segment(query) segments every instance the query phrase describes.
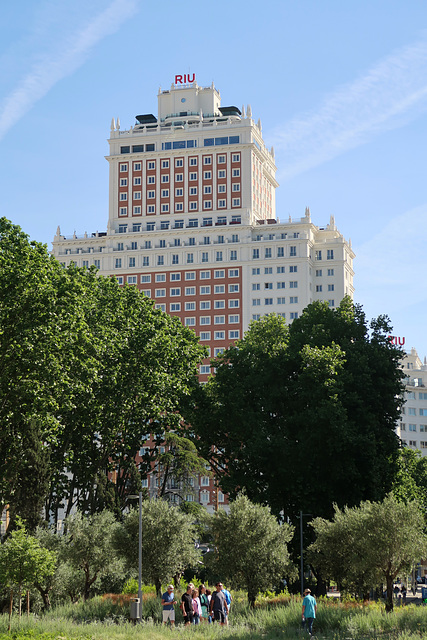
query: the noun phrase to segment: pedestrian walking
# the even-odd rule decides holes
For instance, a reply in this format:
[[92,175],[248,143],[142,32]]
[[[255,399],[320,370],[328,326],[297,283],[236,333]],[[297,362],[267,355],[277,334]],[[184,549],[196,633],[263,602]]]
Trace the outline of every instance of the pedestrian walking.
[[216,590],[212,594],[210,605],[210,612],[213,618],[213,621],[218,621],[222,627],[226,624],[226,616],[228,613],[228,606],[225,597],[224,593],[222,591],[223,584],[219,582],[216,585]]
[[199,590],[199,597],[201,608],[201,621],[207,623],[209,619],[209,600],[208,596],[206,592],[206,588],[204,584],[201,584]]
[[312,634],[313,623],[316,616],[317,610],[317,604],[315,598],[311,594],[310,589],[305,589],[304,593],[304,597],[302,605],[302,624],[307,630],[311,638]]
[[194,583],[188,583],[186,593],[182,594],[181,601],[181,607],[184,619],[185,626],[188,626],[192,624],[194,615],[193,611],[193,603],[192,592],[194,588]]

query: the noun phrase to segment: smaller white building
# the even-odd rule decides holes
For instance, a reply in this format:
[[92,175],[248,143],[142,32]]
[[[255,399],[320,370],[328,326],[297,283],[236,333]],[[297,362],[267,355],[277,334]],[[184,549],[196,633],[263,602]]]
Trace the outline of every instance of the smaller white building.
[[414,449],[419,449],[424,457],[427,455],[427,362],[425,357],[423,363],[419,357],[415,348],[412,348],[403,359],[402,366],[405,376],[405,401],[402,411],[400,422],[397,427],[397,432],[404,446]]

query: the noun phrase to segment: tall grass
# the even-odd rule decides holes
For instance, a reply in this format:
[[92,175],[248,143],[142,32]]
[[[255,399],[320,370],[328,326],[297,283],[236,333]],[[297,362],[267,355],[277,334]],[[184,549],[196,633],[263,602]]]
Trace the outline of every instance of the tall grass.
[[[99,597],[84,603],[58,607],[44,616],[16,617],[12,619],[12,634],[7,634],[8,615],[0,615],[0,640],[59,640],[171,640],[193,638],[197,640],[288,640],[309,637],[301,632],[301,599],[297,597],[284,598],[280,601],[261,599],[254,610],[250,610],[245,599],[237,594],[231,607],[230,626],[225,629],[214,625],[201,624],[197,627],[186,628],[181,624],[182,616],[177,607],[177,625],[173,632],[161,626],[161,608],[159,600],[150,594],[145,594],[143,605],[144,622],[134,625],[129,622],[129,597]],[[320,599],[318,603],[318,616],[315,622],[315,635],[320,640],[419,640],[427,636],[427,607],[411,605],[399,608],[390,614],[386,614],[383,607],[375,603],[367,605],[353,603],[343,604]]]

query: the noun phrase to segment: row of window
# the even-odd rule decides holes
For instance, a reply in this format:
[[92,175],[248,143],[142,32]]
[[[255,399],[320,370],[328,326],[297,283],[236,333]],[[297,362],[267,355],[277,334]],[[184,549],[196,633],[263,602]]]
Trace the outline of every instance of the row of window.
[[[224,226],[228,224],[241,224],[241,214],[232,214],[231,219],[227,219],[227,216],[222,215],[216,216],[216,222],[213,224],[213,218],[203,218],[200,227],[219,226]],[[156,222],[150,221],[146,223],[146,231],[164,230],[173,229],[184,229],[184,220],[174,220],[173,227],[169,220],[163,220],[156,227]],[[128,230],[133,233],[142,231],[142,223],[133,223],[132,226],[123,223],[118,225],[118,233],[127,233]],[[199,228],[199,219],[193,219],[189,218],[186,222],[185,228]],[[195,244],[195,238],[189,238],[189,244]]]
[[[147,185],[151,185],[156,184],[156,175],[148,175],[146,181]],[[170,180],[170,174],[161,174],[161,184],[167,184]],[[142,186],[142,178],[136,175],[133,179],[133,186]],[[119,187],[128,187],[128,178],[123,177],[119,179]],[[222,170],[218,170],[218,178],[221,179],[226,178],[226,169]],[[212,175],[211,171],[208,171],[203,174],[205,180],[212,180]],[[232,169],[232,177],[240,177],[240,169]],[[183,174],[175,174],[175,182],[183,182]],[[232,191],[240,191],[240,183],[232,183]],[[197,173],[190,173],[189,180],[193,181],[197,180]],[[221,184],[217,187],[224,187],[217,190],[224,193],[226,184]],[[197,187],[192,187],[192,189],[197,191]],[[197,195],[194,191],[190,195]],[[205,191],[205,193],[210,193],[213,191]],[[161,196],[165,198],[169,196]]]
[[[224,284],[211,286],[211,285],[199,286],[199,295],[210,295],[213,293],[217,295],[225,293],[226,285]],[[228,284],[228,293],[238,293],[240,289],[240,285],[236,283],[237,284]],[[191,287],[185,287],[184,290],[186,296],[191,296],[196,295],[196,286]],[[154,298],[162,297],[166,297],[166,289],[160,288],[155,290]],[[175,293],[170,293],[171,296],[181,296],[181,287],[176,288],[171,288],[170,291]],[[147,297],[151,297],[151,290],[144,290],[143,292]],[[138,284],[135,282],[131,282],[128,284]],[[137,278],[137,276],[127,276],[129,277]]]
[[[315,273],[316,277],[322,277],[323,273],[323,270],[321,269],[316,269]],[[327,276],[334,276],[334,269],[332,268],[328,268],[327,271]]]
[[[198,201],[189,201],[188,211],[199,211]],[[212,200],[203,200],[203,210],[210,210],[213,208],[212,204]],[[160,207],[161,213],[170,213],[170,205],[167,203],[163,203]],[[140,205],[135,205],[132,209],[133,215],[142,215],[142,209]],[[175,212],[184,212],[184,203],[175,202]],[[119,216],[123,217],[128,215],[128,206],[124,207],[119,207]],[[217,208],[227,208],[227,204],[226,199],[219,199],[217,202]],[[156,206],[147,204],[146,211],[147,209],[147,214],[156,214]],[[241,202],[240,198],[232,198],[232,207],[241,207]],[[122,193],[120,199],[122,201],[127,201],[127,193]],[[137,197],[136,200],[140,198],[140,193]]]
[[[264,252],[264,258],[268,259],[273,257],[273,251],[272,247],[265,247]],[[285,247],[276,247],[276,257],[279,258],[285,257]],[[252,259],[260,259],[260,249],[255,247],[252,251]],[[297,253],[296,250],[296,246],[292,245],[289,248],[289,257],[296,257]]]
[[[290,265],[289,268],[289,273],[297,273],[298,269],[298,265]],[[256,267],[252,268],[252,275],[261,275],[261,270],[259,267]],[[279,275],[285,273],[285,266],[277,266],[276,271]],[[264,267],[264,274],[272,274],[273,272],[273,267]]]
[[[418,394],[418,398],[421,400],[427,400],[427,392],[419,392]],[[416,399],[416,393],[414,392],[406,392],[406,398],[409,399]]]
[[[334,258],[334,250],[332,249],[328,249],[326,253],[326,259],[329,260],[333,260]],[[315,259],[318,260],[322,260],[322,250],[317,250],[315,253]]]
[[[215,262],[221,262],[226,261],[223,251],[215,251]],[[156,265],[162,267],[166,265],[165,256],[163,255],[157,255]],[[187,253],[185,257],[185,263],[191,265],[195,262],[193,253]],[[180,264],[179,254],[172,254],[171,259],[171,263],[174,267]],[[211,262],[208,252],[201,252],[201,263],[207,263]],[[230,250],[228,259],[231,261],[237,261],[238,257],[238,254],[236,250]],[[123,262],[122,258],[115,258],[114,267],[116,269],[123,269]],[[137,266],[135,257],[128,257],[128,267],[133,268]],[[149,267],[150,263],[149,256],[142,256],[142,267]]]
[[[269,297],[270,298],[264,298],[264,302],[263,304],[267,306],[270,306],[274,304],[274,299]],[[289,299],[289,304],[297,304],[298,302],[298,296],[290,296]],[[252,301],[252,306],[260,306],[261,304],[261,299],[259,298],[253,298]],[[286,300],[285,297],[280,297],[276,298],[276,303],[280,305],[281,304],[286,304]]]
[[[264,289],[273,289],[273,283],[271,282],[265,282],[263,286],[264,287],[261,287],[261,283],[252,283],[252,290],[254,291]],[[276,288],[279,289],[285,289],[286,287],[286,283],[282,281],[283,282],[277,282],[276,284]],[[291,288],[298,288],[298,282],[296,281],[290,281],[288,284],[290,289]]]
[[[226,319],[224,315],[217,315],[213,317],[213,323],[211,316],[203,316],[199,317],[199,324],[202,326],[207,326],[212,324],[219,325],[226,324]],[[239,324],[240,320],[240,315],[228,315],[228,324]],[[197,321],[196,317],[188,317],[184,319],[187,326],[196,326]],[[191,303],[186,303],[190,305],[191,307]],[[192,310],[191,308],[187,310]]]
[[[409,446],[412,447],[417,448],[417,442],[413,440],[409,440],[409,442],[408,444],[406,440],[402,440],[402,444],[405,446]],[[420,448],[427,448],[427,441],[420,441]]]
[[[169,312],[180,312],[182,308],[181,302],[175,302],[169,304]],[[195,311],[197,307],[197,303],[195,301],[186,302],[183,306],[185,311]],[[207,311],[211,310],[211,301],[199,301],[199,309],[202,311]],[[215,300],[213,307],[215,310],[226,309],[226,300]],[[228,300],[228,308],[240,308],[240,300]],[[235,324],[240,322],[239,315],[228,315],[228,322]],[[204,325],[204,322],[200,323]],[[210,324],[208,321],[206,324]]]
[[[417,425],[415,424],[409,424],[408,426],[408,430],[412,432],[416,432],[417,430]],[[427,425],[419,425],[419,431],[422,432],[426,432],[427,434]],[[405,432],[406,428],[406,424],[404,423],[400,423],[400,430]]]
[[[402,410],[402,414],[413,415],[413,416],[417,415],[417,409],[412,407],[403,407]],[[427,409],[423,408],[420,408],[419,411],[418,415],[423,416],[427,416]]]
[[[193,156],[188,158],[188,166],[193,167],[198,166],[198,156]],[[160,165],[162,169],[166,169],[170,168],[171,164],[169,159],[160,159]],[[146,165],[147,170],[151,171],[156,169],[156,160],[149,160]],[[203,165],[212,165],[213,155],[208,155],[203,157]],[[120,163],[120,173],[127,173],[129,169],[129,163]],[[133,162],[133,171],[136,172],[142,171],[142,162]],[[179,168],[184,166],[184,158],[175,158],[175,167]],[[217,156],[217,164],[226,164],[226,156],[221,154]],[[232,163],[240,163],[240,153],[232,154]]]
[[[212,335],[211,331],[201,331],[199,334],[200,341],[212,341]],[[240,339],[240,330],[228,330],[228,340],[235,340]],[[225,340],[225,331],[214,331],[213,334],[213,340]],[[185,322],[186,326],[194,326]]]
[[[225,272],[224,268],[219,270],[214,270],[213,275],[214,279],[220,279],[225,278]],[[202,280],[211,279],[211,271],[209,270],[199,272],[199,278]],[[155,275],[155,282],[166,282],[167,273],[159,273]],[[178,272],[171,272],[169,275],[171,281],[180,281],[182,273]],[[233,278],[239,276],[239,269],[228,269],[228,277]],[[192,271],[193,272],[185,272],[185,280],[196,280],[196,272]],[[152,278],[151,274],[143,274],[141,277],[141,283],[150,283]]]
[[[334,291],[334,284],[328,284],[327,287],[327,292]],[[316,285],[316,292],[322,292],[323,288],[323,285]]]
[[[290,312],[289,316],[290,320],[292,320],[298,318],[298,312]],[[261,316],[261,314],[257,313],[259,314],[252,314],[252,319],[253,321],[257,321],[260,320]],[[285,320],[286,318],[286,314],[282,312],[278,313],[277,314],[277,315],[283,317]]]

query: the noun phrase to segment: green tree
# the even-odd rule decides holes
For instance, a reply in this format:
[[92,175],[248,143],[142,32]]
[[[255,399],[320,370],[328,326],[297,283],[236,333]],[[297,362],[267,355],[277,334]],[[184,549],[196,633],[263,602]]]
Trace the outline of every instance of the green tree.
[[41,581],[54,574],[56,561],[56,553],[42,547],[36,538],[27,534],[23,521],[18,517],[16,521],[17,527],[3,545],[0,545],[0,581],[11,590],[11,600],[14,590],[18,590],[19,600],[19,616],[21,616],[21,601],[23,589],[28,589],[37,582]]
[[214,361],[216,373],[205,386],[196,388],[186,415],[199,437],[197,443],[203,456],[209,460],[223,488],[233,497],[244,487],[250,499],[269,505],[277,515],[282,511],[294,522],[300,510],[313,515],[331,516],[333,501],[340,506],[357,504],[363,499],[382,499],[392,485],[399,444],[394,428],[400,412],[402,387],[399,361],[402,353],[387,340],[390,328],[386,319],[381,317],[368,325],[361,309],[346,297],[337,309],[330,309],[326,303],[317,302],[308,306],[300,317],[288,327],[281,317],[269,315],[252,324],[244,338]]
[[196,474],[210,475],[210,473],[207,469],[208,462],[198,454],[197,448],[193,441],[177,433],[166,433],[164,441],[165,450],[162,454],[158,448],[155,454],[156,468],[154,472],[157,476],[159,480],[159,497],[165,497],[171,495],[177,495],[184,501],[187,494],[192,494],[194,490],[191,482]]
[[386,611],[393,611],[393,584],[396,577],[403,572],[410,570],[415,562],[427,554],[427,535],[423,532],[425,523],[423,512],[416,501],[404,503],[390,493],[382,502],[363,501],[360,506],[341,510],[335,505],[335,514],[332,522],[318,517],[312,523],[317,538],[308,550],[315,565],[320,567],[326,577],[336,580],[346,588],[360,594],[365,593],[368,589],[385,583],[387,592]]
[[423,457],[420,451],[403,447],[399,452],[399,456],[397,462],[397,469],[393,485],[393,492],[396,498],[405,501],[411,501],[416,500],[422,505],[424,509],[427,509],[427,459]]
[[[165,500],[159,499],[142,502],[142,578],[146,583],[155,585],[157,594],[161,596],[161,586],[174,577],[178,582],[184,570],[188,567],[194,567],[200,559],[200,555],[195,546],[196,531],[192,516],[184,513],[176,507],[170,505]],[[134,569],[138,568],[139,514],[139,509],[133,509],[125,517],[123,527],[118,528],[115,534],[115,543],[117,552],[125,558],[130,568]]]
[[0,419],[2,426],[0,445],[0,508],[10,504],[12,529],[16,514],[24,515],[31,530],[35,530],[44,506],[46,520],[56,520],[62,506],[67,516],[75,507],[88,514],[100,511],[107,505],[117,513],[126,505],[126,493],[137,488],[149,468],[145,462],[135,469],[135,457],[148,432],[159,438],[181,425],[180,407],[197,373],[197,365],[205,353],[194,333],[178,321],[155,309],[153,303],[134,287],[120,287],[115,279],[99,277],[94,270],[77,268],[73,263],[66,269],[50,256],[45,245],[31,242],[21,229],[3,218],[0,222]]
[[80,571],[84,579],[83,596],[85,601],[91,596],[91,587],[102,574],[108,572],[110,567],[116,564],[117,557],[114,551],[113,539],[116,531],[120,526],[110,512],[105,511],[88,516],[77,513],[69,517],[68,524],[68,531],[66,543],[63,548],[62,559],[68,562],[75,570]]
[[290,559],[287,546],[293,535],[293,527],[287,524],[280,525],[271,513],[270,509],[250,502],[246,496],[242,495],[231,503],[229,513],[223,510],[217,512],[211,523],[216,552],[214,562],[215,571],[234,588],[246,590],[249,604],[253,609],[258,593],[280,583],[284,576],[292,572]]

